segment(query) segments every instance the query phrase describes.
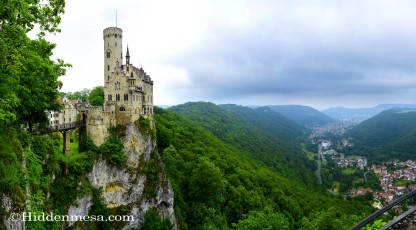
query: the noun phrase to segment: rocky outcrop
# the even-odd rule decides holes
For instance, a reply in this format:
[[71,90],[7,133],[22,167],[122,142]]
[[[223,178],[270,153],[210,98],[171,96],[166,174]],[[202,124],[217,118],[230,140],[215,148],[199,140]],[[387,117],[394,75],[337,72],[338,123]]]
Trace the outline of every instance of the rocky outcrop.
[[14,210],[13,200],[9,197],[3,194],[2,197],[2,206],[5,210],[8,215],[3,216],[4,225],[5,229],[10,230],[22,230],[26,229],[24,222],[21,219],[21,212],[16,212],[18,211]]
[[[130,208],[129,215],[134,215],[134,221],[127,223],[123,229],[127,229],[140,227],[140,223],[142,220],[145,212],[150,208],[154,207],[166,218],[170,218],[172,222],[176,225],[176,221],[173,208],[173,189],[167,179],[164,169],[163,164],[158,164],[159,170],[158,175],[159,179],[159,183],[152,189],[156,189],[155,196],[147,196],[145,193],[146,179],[146,173],[145,166],[149,160],[152,154],[156,154],[156,141],[152,138],[150,133],[144,134],[140,133],[139,128],[133,124],[130,123],[126,125],[125,135],[122,139],[124,144],[124,151],[127,158],[127,167],[122,169],[109,165],[105,159],[101,158],[96,161],[91,172],[87,175],[88,179],[93,187],[102,189],[102,195],[107,208],[116,208],[122,206]],[[76,201],[77,205],[70,207],[68,214],[86,215],[91,205],[91,196],[87,196]]]

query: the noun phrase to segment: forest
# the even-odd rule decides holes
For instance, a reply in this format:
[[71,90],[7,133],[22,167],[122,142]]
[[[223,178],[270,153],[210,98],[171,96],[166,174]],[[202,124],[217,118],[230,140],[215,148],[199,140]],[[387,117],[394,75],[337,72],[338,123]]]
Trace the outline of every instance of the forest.
[[[175,211],[178,215],[180,226],[184,229],[251,229],[255,227],[274,229],[278,227],[284,229],[347,229],[364,217],[372,212],[372,208],[355,201],[350,201],[335,197],[302,181],[298,174],[295,169],[287,168],[284,174],[289,174],[298,179],[289,179],[279,174],[279,169],[266,164],[271,158],[265,157],[259,157],[244,146],[232,145],[207,130],[203,125],[217,127],[215,123],[206,121],[198,122],[168,110],[157,108],[155,117],[157,126],[157,137],[159,149],[175,191]],[[243,134],[232,141],[247,141]],[[205,114],[204,119],[212,118],[210,114]],[[195,107],[199,109],[200,103],[196,103]],[[193,107],[187,103],[186,107]],[[241,128],[240,132],[247,131]],[[221,129],[220,125],[217,130]]]

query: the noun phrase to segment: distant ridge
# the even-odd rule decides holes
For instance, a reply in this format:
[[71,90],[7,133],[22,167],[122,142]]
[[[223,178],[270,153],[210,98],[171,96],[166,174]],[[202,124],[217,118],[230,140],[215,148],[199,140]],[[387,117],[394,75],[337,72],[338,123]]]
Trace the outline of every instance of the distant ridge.
[[313,108],[308,106],[296,105],[267,105],[271,110],[277,112],[301,125],[306,126],[317,126],[326,124],[334,122],[337,120]]
[[363,120],[368,119],[378,114],[383,111],[390,109],[397,108],[416,108],[416,104],[381,104],[376,106],[368,108],[358,108],[354,109],[342,107],[336,107],[324,110],[322,112],[333,118],[338,119],[361,119]]

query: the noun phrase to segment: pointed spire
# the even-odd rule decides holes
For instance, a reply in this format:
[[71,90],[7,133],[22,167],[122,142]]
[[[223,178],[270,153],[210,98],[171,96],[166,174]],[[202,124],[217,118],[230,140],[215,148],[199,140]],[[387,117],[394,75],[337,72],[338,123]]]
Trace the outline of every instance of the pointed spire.
[[126,60],[126,65],[130,64],[130,58],[128,44],[127,45]]

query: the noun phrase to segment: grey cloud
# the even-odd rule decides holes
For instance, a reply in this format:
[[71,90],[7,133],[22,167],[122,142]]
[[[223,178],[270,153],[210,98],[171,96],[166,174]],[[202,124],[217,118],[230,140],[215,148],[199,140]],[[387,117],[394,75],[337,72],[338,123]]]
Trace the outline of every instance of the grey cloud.
[[[351,95],[358,96],[393,95],[406,92],[416,85],[416,78],[405,84],[392,84],[404,75],[411,75],[415,73],[416,48],[412,41],[406,39],[413,38],[414,34],[390,34],[386,31],[385,36],[374,39],[374,35],[365,30],[365,25],[359,33],[355,31],[355,37],[347,36],[351,28],[345,28],[341,34],[313,34],[307,27],[303,33],[301,27],[296,37],[289,33],[285,34],[277,29],[258,26],[244,31],[218,24],[205,39],[192,49],[189,50],[174,61],[178,65],[186,69],[188,73],[193,86],[190,94],[199,94],[214,101],[226,97],[231,97],[253,95],[292,95],[298,97],[313,97],[321,98]],[[409,97],[408,94],[401,97]]]

